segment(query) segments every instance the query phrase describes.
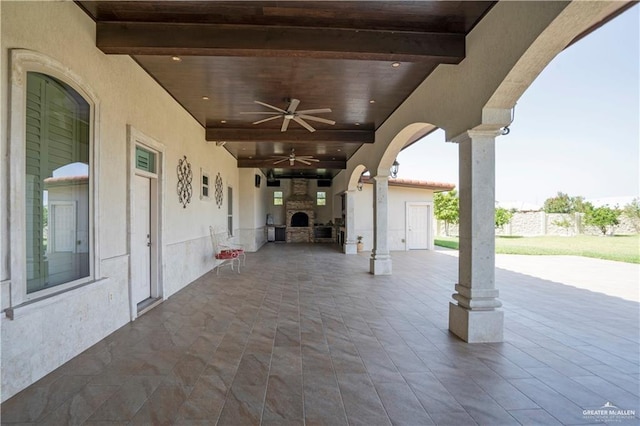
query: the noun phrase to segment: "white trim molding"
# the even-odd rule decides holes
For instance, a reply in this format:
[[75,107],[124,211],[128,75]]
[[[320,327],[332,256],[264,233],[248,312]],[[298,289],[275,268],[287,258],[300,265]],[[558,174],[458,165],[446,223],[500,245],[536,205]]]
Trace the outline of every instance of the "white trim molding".
[[[129,297],[130,317],[133,322],[139,314],[133,295],[133,290],[131,258],[134,216],[135,212],[135,198],[133,181],[136,175],[144,176],[151,178],[151,201],[152,205],[151,216],[152,235],[155,234],[155,241],[153,241],[151,257],[151,298],[156,299],[164,299],[165,295],[164,286],[164,278],[165,274],[163,257],[164,253],[164,244],[163,240],[165,217],[165,166],[166,150],[165,145],[128,124],[127,129],[128,158],[127,195],[127,218],[129,265]],[[155,172],[151,173],[136,169],[136,146],[142,147],[157,155]]]

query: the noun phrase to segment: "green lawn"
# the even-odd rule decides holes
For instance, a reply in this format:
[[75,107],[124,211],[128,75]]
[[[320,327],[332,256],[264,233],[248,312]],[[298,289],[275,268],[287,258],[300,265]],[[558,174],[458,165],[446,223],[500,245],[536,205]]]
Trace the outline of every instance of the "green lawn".
[[[530,237],[500,236],[496,237],[496,253],[532,255],[571,255],[589,257],[633,263],[640,263],[640,235],[624,236],[594,236],[580,235],[569,237],[552,236]],[[435,245],[449,248],[458,249],[458,237],[448,237],[440,236],[435,239]]]

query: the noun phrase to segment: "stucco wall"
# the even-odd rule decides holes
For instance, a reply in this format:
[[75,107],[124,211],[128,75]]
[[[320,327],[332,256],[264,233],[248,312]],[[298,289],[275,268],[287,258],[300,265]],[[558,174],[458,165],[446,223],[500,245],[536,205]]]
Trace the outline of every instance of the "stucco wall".
[[[389,250],[394,251],[403,251],[407,249],[406,238],[406,211],[408,202],[432,202],[433,198],[433,191],[424,189],[390,186],[388,193],[388,226]],[[373,248],[373,184],[364,184],[362,191],[354,192],[355,204],[355,235],[359,235],[363,236],[363,249],[368,251]]]
[[[130,320],[129,297],[129,255],[127,226],[128,162],[127,124],[164,145],[163,243],[163,296],[168,297],[214,266],[208,231],[209,225],[227,228],[226,187],[234,188],[234,224],[238,228],[239,182],[235,159],[222,148],[205,142],[204,129],[128,56],[106,56],[95,47],[95,23],[72,2],[2,2],[1,27],[1,66],[3,78],[0,82],[2,111],[8,105],[9,75],[9,49],[25,49],[38,52],[62,64],[86,83],[100,102],[100,112],[96,119],[99,132],[96,137],[99,160],[96,169],[97,207],[95,226],[101,276],[89,284],[15,310],[15,318],[11,320],[3,316],[1,320],[2,344],[2,401],[6,399],[117,329]],[[198,181],[200,167],[208,169],[213,179],[219,172],[224,182],[225,205],[219,209],[215,202],[200,199]],[[192,202],[184,208],[178,203],[176,167],[178,159],[186,155],[194,174]],[[0,223],[2,242],[0,267],[3,295],[7,294],[12,277],[9,265],[11,255],[8,237],[10,224],[5,220]],[[0,218],[7,218],[11,209],[6,196],[8,173],[3,158]],[[7,135],[7,114],[2,114],[1,134]],[[7,137],[0,139],[2,156],[8,153]],[[10,302],[3,296],[3,308]]]
[[[238,242],[243,245],[246,251],[253,252],[257,251],[266,241],[266,198],[267,192],[265,175],[264,177],[259,169],[248,168],[239,169],[240,192],[239,195],[239,201],[241,208],[239,212],[239,229],[235,239]],[[260,176],[260,186],[256,188],[255,183],[256,175]]]

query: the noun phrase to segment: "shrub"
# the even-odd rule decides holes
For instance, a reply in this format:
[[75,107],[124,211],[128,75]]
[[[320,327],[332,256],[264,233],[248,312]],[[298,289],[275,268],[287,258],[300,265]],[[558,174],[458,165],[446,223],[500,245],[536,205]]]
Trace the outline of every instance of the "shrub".
[[640,199],[634,198],[630,203],[624,206],[622,214],[623,214],[629,218],[636,232],[640,234]]
[[601,207],[594,207],[590,208],[586,211],[584,220],[585,224],[595,226],[601,231],[603,235],[606,235],[609,228],[619,224],[619,218],[621,211],[615,208],[611,208],[606,205]]
[[510,222],[512,218],[514,213],[513,212],[501,207],[499,207],[495,209],[495,226],[496,228],[500,228]]

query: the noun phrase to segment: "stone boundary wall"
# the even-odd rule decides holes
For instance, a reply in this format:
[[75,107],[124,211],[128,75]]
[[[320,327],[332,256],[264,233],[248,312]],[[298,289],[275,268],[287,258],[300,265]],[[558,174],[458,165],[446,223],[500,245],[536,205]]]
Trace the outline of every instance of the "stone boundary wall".
[[[560,236],[570,236],[579,234],[592,235],[601,235],[600,231],[597,227],[583,225],[583,214],[579,213],[571,214],[548,214],[542,211],[536,212],[516,212],[509,223],[501,228],[496,228],[496,235],[533,236],[551,235]],[[622,214],[619,218],[620,224],[613,229],[613,234],[620,235],[637,234],[638,230],[630,218]],[[442,236],[445,235],[444,221],[436,220],[436,235]],[[449,236],[458,236],[458,225],[453,225],[449,224]],[[559,224],[565,220],[569,223],[569,227],[564,227]]]

